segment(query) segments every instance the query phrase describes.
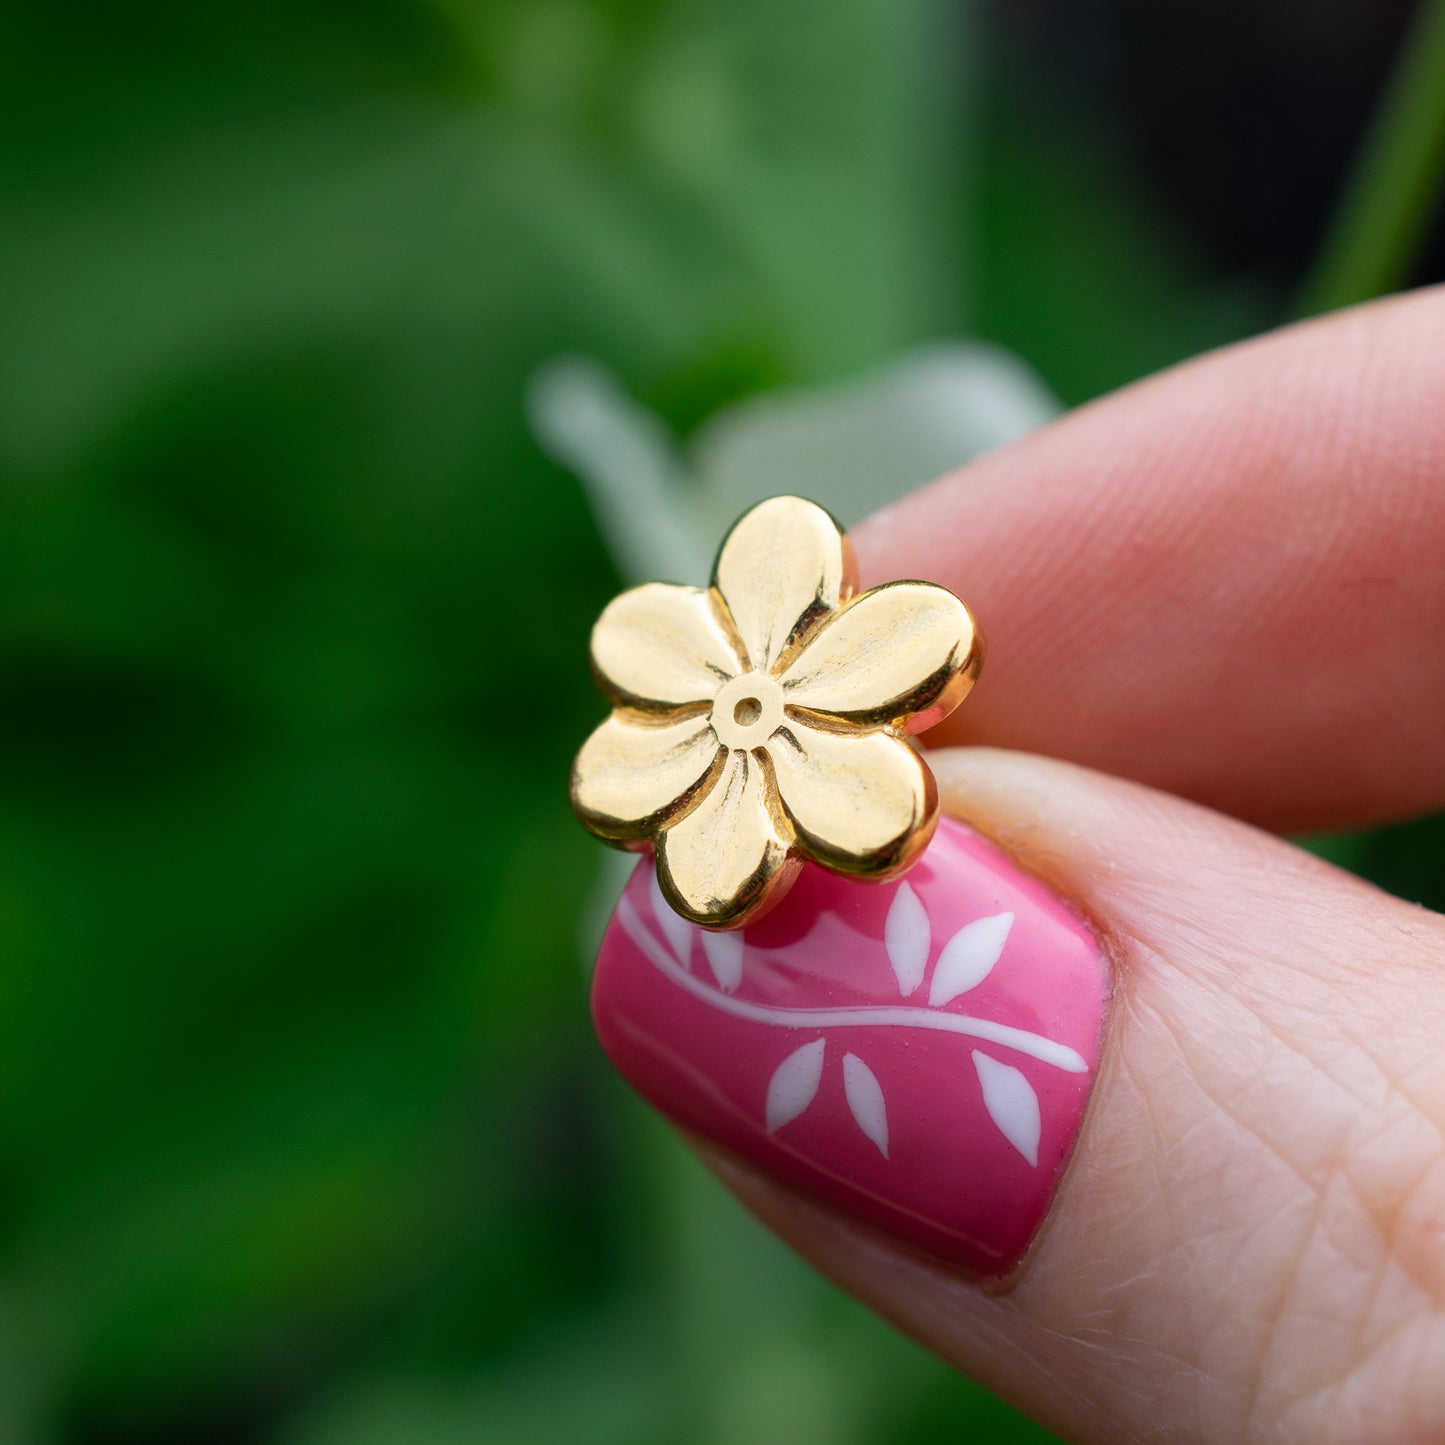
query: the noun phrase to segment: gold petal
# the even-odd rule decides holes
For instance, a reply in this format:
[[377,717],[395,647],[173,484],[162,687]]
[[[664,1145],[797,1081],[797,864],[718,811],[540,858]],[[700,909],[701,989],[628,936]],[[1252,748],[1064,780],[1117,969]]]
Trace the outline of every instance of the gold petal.
[[801,498],[785,496],[766,500],[742,516],[725,539],[714,570],[714,585],[725,601],[753,670],[770,672],[789,659],[793,645],[807,635],[822,617],[852,594],[857,580],[851,548],[837,523],[825,510]]
[[779,793],[801,846],[819,861],[841,871],[868,876],[885,876],[910,865],[930,840],[937,816],[937,789],[930,770],[907,743],[886,732],[839,734],[794,721],[771,740],[769,750]]
[[714,782],[721,769],[724,753],[706,719],[693,716],[676,721],[657,722],[614,713],[595,730],[577,755],[571,778],[571,801],[580,821],[596,835],[614,841],[637,841],[654,836],[661,825],[681,813]]
[[708,703],[722,683],[743,669],[713,595],[706,590],[652,582],[623,592],[605,609],[594,628],[591,641],[591,664],[604,691],[617,703],[648,711],[663,711]]
[[663,892],[676,911],[700,924],[713,927],[735,926],[754,914],[790,880],[798,864],[788,856],[790,838],[770,806],[768,780],[757,760],[745,751],[732,750],[722,776],[702,801],[687,815],[660,835],[658,853],[658,879]]
[[861,725],[895,725],[915,733],[933,725],[954,709],[972,687],[983,659],[983,640],[964,604],[944,588],[927,582],[899,581],[877,587],[861,595],[825,623],[782,676],[787,706],[830,715]]

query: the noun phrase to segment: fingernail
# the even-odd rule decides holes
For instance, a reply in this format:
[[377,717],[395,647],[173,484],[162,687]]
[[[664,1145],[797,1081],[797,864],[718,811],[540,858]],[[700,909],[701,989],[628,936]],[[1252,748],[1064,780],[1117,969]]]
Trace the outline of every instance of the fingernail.
[[642,861],[628,883],[604,938],[593,983],[593,1018],[606,1054],[635,1088],[664,1113],[778,1180],[854,1215],[984,1279],[1003,1279],[1020,1263],[1045,1216],[1076,1139],[1100,1055],[1110,984],[1110,970],[1091,931],[1069,908],[981,836],[944,818],[926,854],[899,883],[855,883],[809,863],[783,904],[741,932],[707,933],[673,913],[657,889],[651,859]]

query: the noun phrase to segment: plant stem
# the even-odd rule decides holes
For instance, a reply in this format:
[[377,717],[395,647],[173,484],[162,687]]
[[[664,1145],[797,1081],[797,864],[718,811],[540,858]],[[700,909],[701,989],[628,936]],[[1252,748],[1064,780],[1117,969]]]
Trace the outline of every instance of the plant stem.
[[1445,0],[1424,0],[1320,253],[1299,301],[1298,314],[1313,314],[1371,299],[1405,285],[1425,241],[1445,187]]

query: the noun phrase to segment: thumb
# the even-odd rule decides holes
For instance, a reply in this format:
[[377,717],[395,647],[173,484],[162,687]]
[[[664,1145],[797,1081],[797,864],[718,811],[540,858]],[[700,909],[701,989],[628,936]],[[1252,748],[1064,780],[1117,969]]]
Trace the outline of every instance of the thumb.
[[835,1280],[952,1362],[1071,1440],[1435,1441],[1445,1436],[1445,1061],[1445,929],[1440,918],[1392,899],[1281,841],[1177,799],[1060,763],[977,748],[930,753],[946,807],[996,843],[949,824],[904,884],[871,888],[806,873],[781,908],[742,937],[695,934],[646,910],[648,864],[630,884],[599,959],[593,1009],[605,1048],[638,1089],[696,1135],[715,1168],[759,1215]]

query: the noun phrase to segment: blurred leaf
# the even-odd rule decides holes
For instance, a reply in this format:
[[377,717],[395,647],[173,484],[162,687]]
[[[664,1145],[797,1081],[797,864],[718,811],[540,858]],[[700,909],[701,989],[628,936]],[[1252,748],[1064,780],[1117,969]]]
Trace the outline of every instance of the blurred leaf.
[[1302,293],[1299,308],[1303,315],[1363,302],[1408,285],[1445,198],[1441,177],[1445,162],[1445,2],[1424,0],[1404,41],[1396,69],[1341,200],[1338,214]]

